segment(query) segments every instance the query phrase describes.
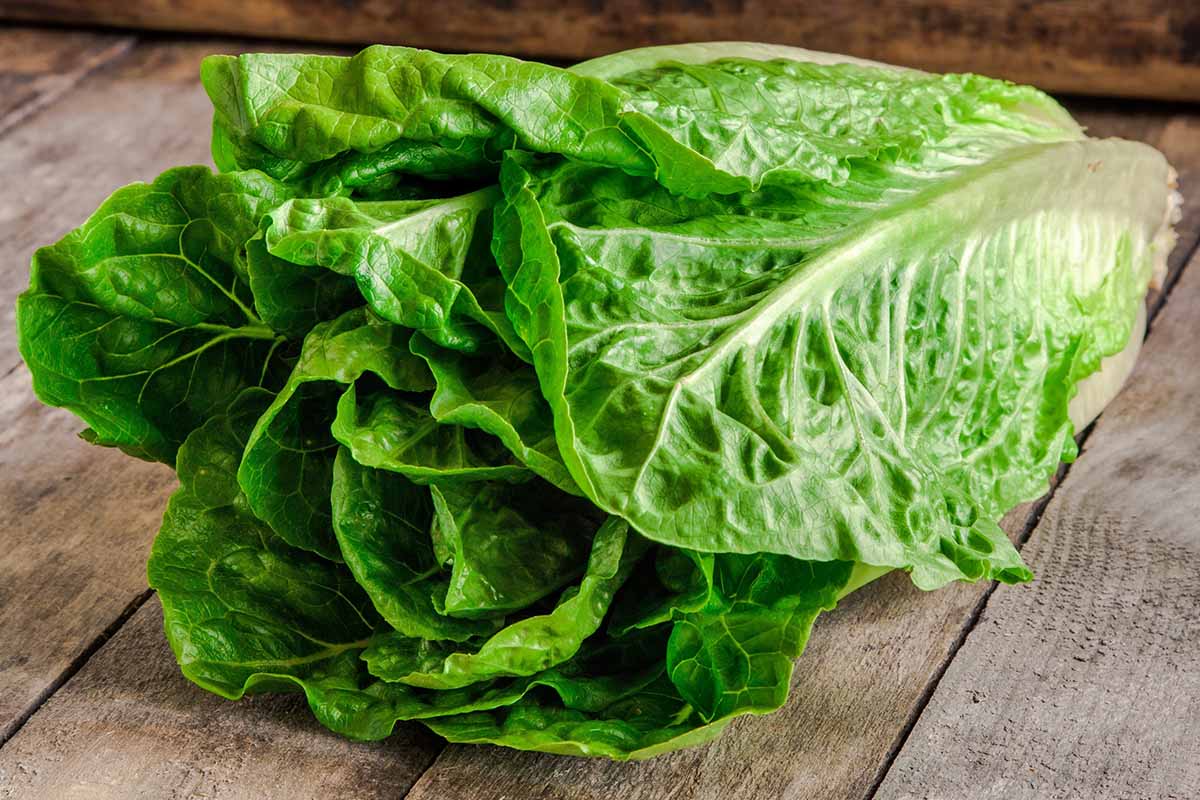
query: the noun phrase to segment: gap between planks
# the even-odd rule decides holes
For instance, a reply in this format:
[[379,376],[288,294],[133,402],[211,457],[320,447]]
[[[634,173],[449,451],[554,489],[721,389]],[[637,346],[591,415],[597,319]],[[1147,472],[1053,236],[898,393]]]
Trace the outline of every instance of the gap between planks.
[[124,608],[121,612],[96,638],[91,641],[61,673],[52,680],[23,713],[17,716],[5,730],[0,730],[0,748],[17,735],[27,722],[44,704],[53,695],[77,673],[105,643],[111,639],[154,593],[152,589],[147,588]]

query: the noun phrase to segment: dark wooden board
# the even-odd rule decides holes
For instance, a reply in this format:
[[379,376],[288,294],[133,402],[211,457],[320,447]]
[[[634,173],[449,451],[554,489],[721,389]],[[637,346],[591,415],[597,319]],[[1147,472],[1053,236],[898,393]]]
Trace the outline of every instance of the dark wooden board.
[[1022,554],[1037,576],[1032,586],[1000,588],[946,674],[878,793],[877,800],[956,797],[1050,800],[1054,798],[1168,798],[1190,800],[1200,796],[1200,441],[1200,378],[1195,351],[1200,334],[1200,259],[1197,255],[1156,320],[1129,385],[1100,418],[1083,455],[1056,492]]
[[475,50],[574,60],[637,46],[688,41],[768,41],[849,54],[938,71],[973,71],[1035,84],[1054,91],[1167,99],[1200,99],[1200,5],[1192,0],[1061,0],[1036,4],[1025,0],[895,0],[830,3],[759,0],[507,0],[443,0],[434,4],[385,0],[254,0],[1,0],[0,17],[120,26],[357,43],[394,43],[454,51]]
[[0,749],[0,798],[75,798],[93,800],[144,798],[155,800],[242,800],[322,798],[353,798],[357,800],[391,800],[402,797],[440,747],[440,741],[417,726],[407,727],[383,743],[358,743],[336,736],[318,725],[296,695],[266,696],[232,704],[187,682],[179,673],[162,634],[162,610],[155,598],[145,605],[36,716],[32,722]]
[[119,34],[32,28],[15,28],[0,37],[0,132],[59,96],[91,71],[124,54],[133,46],[136,37]]

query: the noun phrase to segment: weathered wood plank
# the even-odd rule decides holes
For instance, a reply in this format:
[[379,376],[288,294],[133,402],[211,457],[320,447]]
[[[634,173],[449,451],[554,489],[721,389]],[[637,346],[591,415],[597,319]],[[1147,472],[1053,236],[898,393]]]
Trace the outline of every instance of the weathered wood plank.
[[[193,42],[139,47],[111,69],[93,74],[50,106],[6,133],[0,179],[24,189],[0,200],[0,306],[5,314],[0,330],[0,410],[0,529],[5,530],[0,570],[0,742],[17,732],[0,750],[0,797],[206,797],[239,798],[316,796],[392,797],[405,791],[441,745],[414,725],[382,746],[359,745],[326,733],[295,697],[231,704],[189,685],[179,673],[163,637],[158,601],[147,603],[101,648],[102,639],[145,597],[145,560],[168,493],[175,482],[170,470],[85,444],[73,436],[81,424],[68,412],[41,407],[31,395],[28,373],[17,360],[11,315],[13,297],[27,282],[27,266],[33,247],[53,240],[84,219],[114,188],[179,163],[207,161],[210,109],[196,78],[199,59],[208,52],[237,50],[230,43]],[[67,688],[42,704],[68,678]]]
[[179,673],[162,633],[162,612],[157,600],[150,600],[26,726],[0,750],[0,798],[84,798],[88,800],[204,798],[211,800],[259,800],[263,798],[353,798],[365,800],[401,798],[441,744],[418,726],[408,726],[384,743],[355,743],[328,732],[313,719],[300,696],[267,696],[233,704],[189,684]]
[[15,124],[66,91],[88,73],[128,52],[135,40],[133,36],[93,32],[72,31],[27,27],[12,27],[0,32],[0,133]]
[[85,444],[73,435],[83,426],[71,413],[42,407],[32,396],[28,374],[17,355],[12,303],[27,283],[29,259],[34,247],[51,242],[82,221],[116,186],[151,176],[172,163],[207,160],[206,101],[195,82],[197,60],[207,47],[198,46],[136,51],[110,70],[92,74],[55,103],[4,133],[0,181],[23,190],[0,195],[0,415],[7,422],[0,430],[0,529],[5,530],[5,546],[0,552],[0,676],[0,741],[4,740],[60,681],[83,651],[146,589],[144,562],[167,495],[175,480],[168,469]]
[[[449,746],[416,785],[408,800],[432,800],[445,797],[499,798],[532,796],[578,800],[618,796],[630,800],[668,796],[676,800],[794,797],[868,797],[898,744],[993,588],[987,585],[953,585],[929,594],[916,591],[904,576],[891,575],[851,598],[817,623],[808,648],[799,661],[788,704],[773,716],[738,720],[722,738],[708,746],[633,765],[590,761],[571,761],[535,754],[502,755],[493,749]],[[1112,118],[1102,108],[1081,115],[1096,135],[1118,135],[1144,140],[1164,149],[1184,178],[1183,186],[1193,210],[1200,201],[1200,139],[1183,135],[1200,124],[1200,118],[1145,109],[1133,118]],[[1193,211],[1181,231],[1181,241],[1170,263],[1175,274],[1197,242],[1199,216]],[[1023,506],[1008,515],[1003,527],[1018,540],[1035,517],[1033,506]]]
[[1070,0],[1043,4],[1014,0],[979,3],[972,0],[858,0],[833,4],[760,0],[661,0],[652,4],[633,0],[443,0],[435,6],[380,0],[344,0],[336,4],[311,0],[157,0],[134,3],[118,0],[8,0],[0,6],[0,14],[12,18],[360,43],[384,42],[451,50],[481,50],[574,60],[646,44],[721,40],[770,41],[850,54],[940,71],[973,71],[1035,84],[1061,92],[1200,100],[1200,6],[1190,0]]
[[96,72],[47,107],[1,135],[0,182],[21,189],[0,195],[0,418],[6,420],[0,431],[0,529],[5,531],[0,557],[0,711],[1,743],[70,671],[78,658],[145,590],[145,558],[174,479],[169,470],[83,443],[74,435],[83,425],[68,412],[43,407],[32,396],[28,374],[17,355],[13,315],[15,295],[28,284],[28,262],[35,247],[51,242],[82,221],[116,186],[151,177],[171,165],[208,161],[210,107],[197,80],[199,59],[206,53],[231,47],[228,43],[194,42],[139,48],[108,70]]
[[1045,799],[1091,797],[1184,798],[1200,797],[1200,504],[1200,403],[1200,371],[1196,370],[1200,323],[1200,258],[1195,257],[1152,329],[1129,385],[1098,421],[1084,454],[1057,491],[1022,554],[1038,576],[1030,587],[998,589],[940,684],[876,796],[878,800],[955,797]]

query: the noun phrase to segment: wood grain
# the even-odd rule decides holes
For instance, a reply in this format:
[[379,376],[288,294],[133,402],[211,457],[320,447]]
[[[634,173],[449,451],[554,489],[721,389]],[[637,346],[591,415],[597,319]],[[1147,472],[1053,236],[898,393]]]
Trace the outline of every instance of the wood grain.
[[232,800],[329,797],[371,800],[402,797],[441,744],[418,726],[406,727],[384,743],[355,743],[324,730],[313,718],[298,695],[266,696],[233,704],[193,686],[180,675],[162,633],[162,611],[156,599],[149,601],[15,737],[0,750],[0,798],[111,800],[130,798]]
[[139,48],[110,69],[93,73],[49,106],[0,135],[0,183],[21,189],[0,194],[0,420],[0,525],[4,546],[0,551],[0,713],[0,743],[61,683],[80,657],[145,591],[145,559],[174,479],[169,469],[131,459],[117,452],[88,445],[74,436],[83,425],[66,410],[45,408],[32,397],[28,373],[17,355],[13,306],[16,294],[27,285],[29,260],[34,247],[52,242],[85,219],[116,186],[153,176],[170,165],[207,160],[209,107],[196,79],[199,57],[221,45],[199,42],[181,46]]
[[[494,749],[449,746],[409,794],[409,800],[430,800],[447,797],[495,798],[536,797],[588,800],[617,796],[630,800],[670,797],[674,800],[729,800],[733,798],[813,797],[868,798],[899,743],[994,587],[984,584],[956,584],[928,594],[914,589],[906,577],[894,574],[857,594],[818,621],[808,648],[798,662],[790,699],[784,708],[768,717],[741,719],[714,744],[634,765],[589,761],[570,761],[538,754],[503,754]],[[1200,117],[1143,108],[1140,113],[1120,117],[1094,105],[1079,115],[1096,136],[1117,135],[1147,141],[1165,150],[1181,174],[1189,208],[1200,206],[1200,138],[1184,134],[1200,127]],[[1172,275],[1177,274],[1200,236],[1194,210],[1181,228],[1181,240],[1170,262]],[[1010,512],[1003,524],[1010,537],[1019,540],[1036,514],[1029,504]]]
[[443,0],[435,5],[387,0],[258,0],[252,3],[234,0],[2,0],[0,17],[24,19],[358,43],[397,43],[453,51],[477,50],[573,60],[642,45],[692,41],[733,40],[769,41],[850,54],[939,71],[976,71],[1064,92],[1200,100],[1200,5],[1191,0],[1062,0],[1034,3],[1027,0],[899,0],[810,3],[799,0],[660,0],[651,4],[635,0]]
[[125,54],[134,44],[135,38],[130,35],[20,27],[14,27],[0,36],[0,133],[62,94],[88,73]]
[[944,678],[878,793],[877,800],[969,797],[978,798],[1194,798],[1200,795],[1200,483],[1200,402],[1200,372],[1196,368],[1196,343],[1200,336],[1200,255],[1183,276],[1155,324],[1129,385],[1100,418],[1082,457],[1055,494],[1022,554],[1038,576],[1030,587],[1000,587]]

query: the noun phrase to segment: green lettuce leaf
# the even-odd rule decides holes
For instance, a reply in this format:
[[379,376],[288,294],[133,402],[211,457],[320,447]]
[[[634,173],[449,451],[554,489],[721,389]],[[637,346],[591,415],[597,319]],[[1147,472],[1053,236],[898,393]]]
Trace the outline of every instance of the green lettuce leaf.
[[[465,195],[443,199],[374,202],[356,202],[344,197],[287,201],[271,211],[263,232],[263,243],[270,256],[303,267],[320,267],[355,280],[363,298],[378,316],[426,335],[446,348],[475,352],[498,337],[511,349],[524,354],[524,344],[516,337],[501,308],[504,287],[489,251],[492,207],[499,195],[494,186]],[[336,283],[331,291],[343,292],[343,284]],[[287,273],[276,264],[273,274]],[[306,295],[313,291],[303,284]]]
[[[538,480],[516,485],[493,481],[480,484],[454,482],[431,485],[434,516],[430,531],[435,555],[440,563],[451,565],[452,571],[446,595],[439,603],[444,613],[470,618],[493,615],[527,607],[565,585],[584,570],[597,528],[603,529],[603,517],[589,502],[557,491]],[[623,551],[624,531],[618,533],[609,531],[607,538],[619,543],[603,549],[604,554]]]
[[133,184],[117,191],[79,228],[34,255],[30,287],[16,302],[20,352],[32,371],[35,393],[47,404],[69,408],[90,426],[83,436],[98,444],[115,446],[137,457],[173,463],[180,442],[246,387],[273,382],[280,362],[272,359],[283,339],[256,315],[239,251],[257,227],[260,216],[290,197],[290,188],[255,172],[214,175],[204,167],[183,167],[167,171],[150,184]]
[[683,63],[664,53],[656,64],[602,80],[589,75],[499,56],[445,55],[407,48],[375,46],[351,57],[256,54],[209,57],[202,66],[202,79],[215,107],[215,125],[226,140],[239,143],[235,160],[240,168],[257,167],[288,180],[321,172],[340,176],[333,185],[344,185],[352,164],[379,160],[400,171],[430,174],[419,159],[392,159],[389,154],[446,142],[469,157],[459,165],[468,175],[481,172],[510,144],[653,177],[669,190],[692,196],[753,190],[765,184],[848,181],[850,160],[896,159],[951,136],[957,128],[1004,130],[1004,134],[1052,140],[1078,137],[1079,127],[1050,99],[1036,90],[976,76],[943,76],[848,64],[816,64],[787,60],[708,59],[709,63]]
[[428,488],[413,483],[396,473],[362,466],[343,448],[335,459],[332,487],[332,521],[340,551],[348,569],[369,597],[380,616],[401,636],[445,642],[461,642],[493,632],[504,622],[502,618],[472,620],[448,616],[437,609],[434,597],[445,597],[451,580],[435,557],[430,538],[432,507]]
[[418,483],[497,480],[518,483],[532,479],[534,475],[496,439],[461,426],[441,423],[431,415],[427,403],[384,389],[368,389],[361,398],[357,385],[351,385],[340,397],[331,429],[332,437],[348,449],[355,460],[366,466],[397,472]]
[[181,487],[171,498],[147,568],[151,587],[157,590],[163,606],[167,635],[185,676],[205,688],[231,698],[240,697],[248,687],[268,690],[331,673],[352,675],[357,672],[359,655],[374,631],[378,619],[352,576],[339,566],[287,544],[252,513],[236,479],[238,459],[252,427],[271,401],[270,393],[251,390],[234,402],[228,415],[215,416],[191,435],[180,452],[178,465]]
[[[290,339],[301,340],[318,323],[331,321],[344,313],[364,303],[352,278],[326,269],[288,261],[269,253],[261,233],[246,242],[246,269],[256,312],[267,325]],[[264,218],[263,225],[270,224],[270,216]]]
[[598,629],[616,592],[626,581],[644,550],[644,539],[630,534],[624,521],[611,518],[596,531],[586,569],[579,584],[568,589],[551,612],[518,620],[494,634],[478,647],[466,650],[420,639],[387,634],[374,640],[364,655],[371,673],[386,680],[434,689],[455,689],[493,678],[531,675],[558,665],[573,657],[585,640]]
[[410,343],[410,349],[425,359],[434,377],[436,388],[429,405],[429,411],[438,422],[478,429],[491,434],[501,441],[514,457],[536,474],[566,492],[580,494],[559,453],[554,432],[552,412],[540,392],[536,374],[523,362],[515,358],[496,355],[489,358],[469,358],[460,353],[438,347],[424,336],[414,336]]
[[1041,493],[1060,459],[1074,454],[1067,406],[1077,382],[1125,344],[1155,262],[1167,165],[1154,150],[1124,141],[1021,145],[949,177],[935,171],[916,179],[915,193],[879,199],[872,224],[857,224],[862,209],[849,204],[841,231],[809,238],[803,229],[788,237],[772,210],[763,215],[741,196],[677,202],[644,179],[598,174],[604,207],[562,196],[563,180],[579,186],[578,167],[512,154],[505,163],[495,250],[511,286],[510,315],[533,353],[543,392],[554,410],[560,452],[579,485],[601,508],[624,517],[653,540],[689,549],[789,555],[808,560],[846,560],[911,570],[918,586],[932,588],[954,579],[1024,580],[1029,574],[996,522],[1004,511]]
[[786,699],[795,660],[803,650],[817,615],[833,608],[852,578],[852,563],[801,561],[783,556],[723,554],[716,556],[712,591],[704,608],[676,616],[667,652],[667,671],[678,692],[708,722],[747,712],[764,713],[779,708]]
[[285,385],[254,426],[238,470],[238,478],[253,512],[289,544],[336,560],[340,558],[331,523],[330,497],[333,464],[338,445],[329,428],[343,387],[369,371],[392,388],[416,391],[432,387],[425,363],[408,352],[408,332],[379,320],[370,312],[360,308],[314,328],[305,339],[302,351]]

